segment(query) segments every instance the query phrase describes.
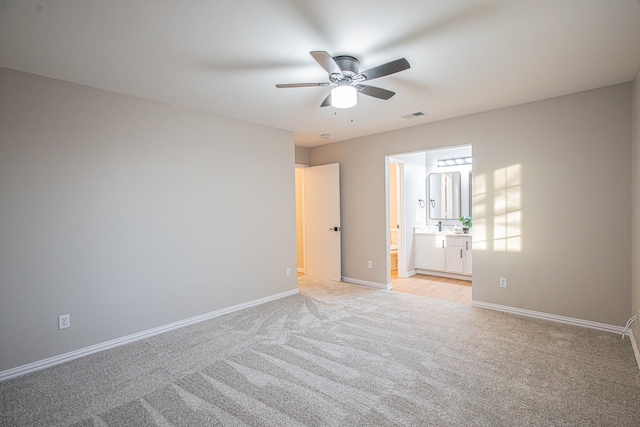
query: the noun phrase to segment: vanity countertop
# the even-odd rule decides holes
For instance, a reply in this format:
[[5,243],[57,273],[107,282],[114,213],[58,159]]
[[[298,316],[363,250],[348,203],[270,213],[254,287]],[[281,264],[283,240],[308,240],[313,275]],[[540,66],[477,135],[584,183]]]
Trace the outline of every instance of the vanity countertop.
[[443,235],[447,236],[449,235],[453,236],[470,237],[473,235],[470,233],[456,233],[452,231],[442,231],[440,232],[436,230],[430,229],[426,227],[415,227],[414,230],[414,234],[418,234],[439,235]]

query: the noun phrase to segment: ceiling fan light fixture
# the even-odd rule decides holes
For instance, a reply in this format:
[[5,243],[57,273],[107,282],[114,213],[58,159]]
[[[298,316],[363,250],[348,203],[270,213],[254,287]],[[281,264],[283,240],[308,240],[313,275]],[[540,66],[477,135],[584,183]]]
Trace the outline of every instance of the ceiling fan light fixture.
[[[351,108],[357,105],[358,91],[364,95],[384,100],[390,99],[396,93],[379,87],[365,85],[360,83],[393,74],[410,68],[410,64],[404,57],[360,72],[357,58],[345,55],[333,57],[326,51],[310,51],[311,56],[329,74],[329,82],[317,83],[300,83],[276,84],[276,88],[287,88],[336,86],[320,105],[322,107],[332,106],[339,109]],[[414,113],[416,117],[425,113]]]
[[342,83],[337,86],[331,91],[331,105],[335,108],[351,108],[357,105],[357,92],[356,88],[347,83],[342,85]]

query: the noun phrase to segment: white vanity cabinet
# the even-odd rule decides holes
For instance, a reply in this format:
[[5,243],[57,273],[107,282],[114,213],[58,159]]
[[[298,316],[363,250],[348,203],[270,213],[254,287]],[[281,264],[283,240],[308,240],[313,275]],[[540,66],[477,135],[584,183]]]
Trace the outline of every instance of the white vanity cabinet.
[[468,235],[433,233],[414,233],[415,251],[415,267],[418,273],[429,274],[447,277],[459,278],[465,280],[470,280],[472,273],[472,237]]
[[472,275],[472,261],[471,250],[472,240],[470,236],[448,235],[446,239],[446,260],[445,271],[450,273]]
[[464,274],[472,275],[472,238],[470,237],[466,237],[465,244],[465,249],[464,266],[463,270]]
[[430,234],[414,234],[415,252],[415,268],[420,269],[438,271],[445,271],[446,235]]

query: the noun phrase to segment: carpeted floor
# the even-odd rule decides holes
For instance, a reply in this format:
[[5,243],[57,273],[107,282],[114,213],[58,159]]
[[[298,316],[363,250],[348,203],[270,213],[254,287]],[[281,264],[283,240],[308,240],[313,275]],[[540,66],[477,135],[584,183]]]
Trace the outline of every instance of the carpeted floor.
[[296,426],[384,426],[437,425],[452,426],[640,426],[640,375],[629,340],[614,334],[509,315],[427,298],[304,277],[300,279],[300,294],[73,361],[0,384],[0,426],[200,426],[223,425]]

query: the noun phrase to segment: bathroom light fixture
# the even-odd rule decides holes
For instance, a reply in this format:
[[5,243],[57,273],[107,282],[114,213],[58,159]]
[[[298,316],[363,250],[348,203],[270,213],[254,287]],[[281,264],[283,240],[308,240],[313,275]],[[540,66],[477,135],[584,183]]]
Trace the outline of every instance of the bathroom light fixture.
[[448,159],[438,160],[437,162],[437,166],[439,167],[452,166],[457,165],[472,164],[472,157],[463,157],[459,158]]
[[351,85],[348,81],[342,80],[335,88],[331,90],[331,105],[335,108],[349,108],[354,107],[357,103],[357,92],[356,88]]

